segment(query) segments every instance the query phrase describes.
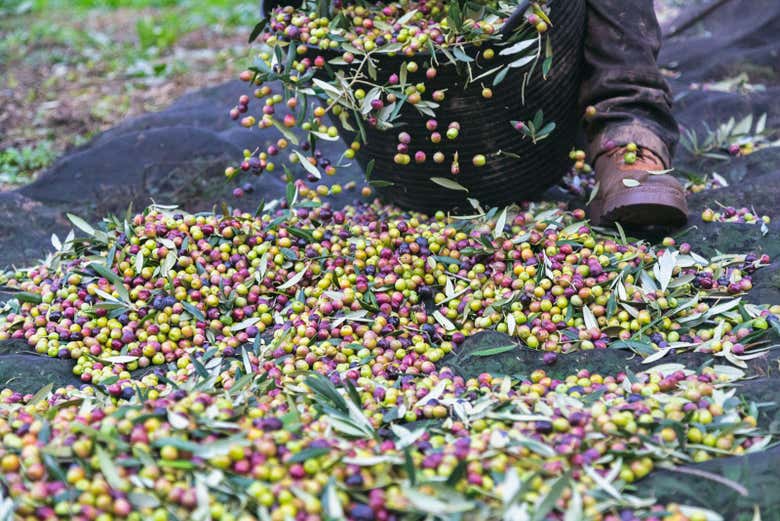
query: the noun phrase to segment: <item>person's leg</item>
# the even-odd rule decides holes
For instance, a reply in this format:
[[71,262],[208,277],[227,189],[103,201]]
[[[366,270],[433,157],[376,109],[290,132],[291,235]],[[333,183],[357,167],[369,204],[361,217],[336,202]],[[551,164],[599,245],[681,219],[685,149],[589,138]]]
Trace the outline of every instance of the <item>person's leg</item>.
[[677,125],[671,113],[671,98],[668,86],[657,66],[656,61],[661,41],[661,33],[654,11],[652,0],[587,0],[587,31],[584,48],[585,68],[580,98],[583,107],[592,106],[597,110],[586,117],[586,131],[590,160],[594,163],[598,186],[591,208],[591,219],[596,225],[617,222],[635,225],[680,225],[686,221],[687,211],[684,189],[675,178],[658,173],[669,168],[679,134]]
[[633,142],[654,152],[668,166],[678,139],[678,127],[671,113],[671,99],[668,86],[657,66],[656,59],[661,43],[661,33],[655,14],[652,0],[587,0],[588,14],[585,54],[586,68],[581,93],[582,107],[593,106],[598,110],[586,123],[586,136],[591,144],[590,151],[592,158],[603,152],[609,145]]

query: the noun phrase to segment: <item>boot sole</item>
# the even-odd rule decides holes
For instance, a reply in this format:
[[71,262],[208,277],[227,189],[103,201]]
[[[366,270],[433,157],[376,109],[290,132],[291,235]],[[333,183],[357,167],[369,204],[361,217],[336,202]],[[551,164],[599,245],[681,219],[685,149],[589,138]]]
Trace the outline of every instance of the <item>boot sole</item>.
[[683,226],[687,220],[687,204],[684,192],[673,190],[660,190],[644,191],[635,189],[612,198],[607,206],[599,199],[592,202],[590,210],[591,220],[594,225],[603,225],[618,222],[625,225],[638,226],[658,225],[663,226]]

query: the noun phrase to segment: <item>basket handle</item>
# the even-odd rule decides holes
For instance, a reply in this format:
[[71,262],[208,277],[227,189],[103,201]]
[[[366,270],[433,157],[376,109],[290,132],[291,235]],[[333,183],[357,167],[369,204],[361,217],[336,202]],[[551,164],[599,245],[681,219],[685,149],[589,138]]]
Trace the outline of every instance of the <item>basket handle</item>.
[[521,0],[518,4],[513,12],[505,22],[500,31],[501,35],[505,38],[509,37],[510,35],[523,21],[525,12],[531,4],[531,0]]

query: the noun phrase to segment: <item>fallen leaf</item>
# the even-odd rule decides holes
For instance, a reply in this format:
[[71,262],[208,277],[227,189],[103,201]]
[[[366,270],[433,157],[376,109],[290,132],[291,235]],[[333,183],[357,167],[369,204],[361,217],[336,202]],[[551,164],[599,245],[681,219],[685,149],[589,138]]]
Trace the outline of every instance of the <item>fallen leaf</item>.
[[470,191],[467,188],[454,181],[450,179],[439,177],[433,177],[429,180],[441,186],[451,190],[458,190],[468,192]]

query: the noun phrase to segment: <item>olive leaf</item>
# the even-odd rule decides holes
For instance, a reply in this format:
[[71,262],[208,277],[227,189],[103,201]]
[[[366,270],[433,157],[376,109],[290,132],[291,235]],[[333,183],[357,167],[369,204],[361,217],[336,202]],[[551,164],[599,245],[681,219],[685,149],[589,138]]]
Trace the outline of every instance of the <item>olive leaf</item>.
[[139,492],[130,492],[128,495],[128,499],[132,505],[138,509],[153,508],[157,508],[160,504],[159,500],[155,495]]
[[285,290],[299,283],[302,279],[309,268],[311,264],[310,262],[309,264],[283,284],[277,287],[277,290]]
[[564,515],[564,521],[582,521],[584,519],[582,496],[575,486],[572,490],[572,495],[567,506],[567,509]]
[[451,515],[470,511],[475,507],[475,503],[468,500],[453,490],[449,492],[446,496],[433,496],[411,487],[402,486],[402,494],[416,511],[439,518],[450,518]]
[[414,9],[407,12],[400,18],[396,21],[396,25],[404,26],[407,22],[411,21],[411,20],[418,11],[417,9]]
[[598,487],[606,492],[617,501],[622,501],[623,499],[621,494],[614,487],[609,480],[599,474],[596,470],[589,466],[582,467],[586,474],[595,482]]
[[587,329],[599,329],[598,323],[596,317],[587,305],[582,306],[583,316],[584,323]]
[[119,356],[114,356],[101,358],[101,360],[111,364],[125,364],[137,361],[139,358],[138,356],[118,355]]
[[63,246],[60,240],[57,235],[53,233],[51,237],[51,242],[54,247],[57,251],[61,251]]
[[506,226],[508,207],[505,207],[499,216],[496,222],[493,233],[493,238],[497,239],[503,235],[505,224]]
[[498,55],[505,56],[519,53],[537,43],[537,39],[533,39],[523,40],[516,43],[509,47],[502,49]]
[[514,336],[516,328],[516,320],[513,313],[511,312],[506,315],[506,318],[508,333],[510,336]]
[[389,427],[398,438],[398,443],[397,441],[398,448],[403,449],[413,444],[426,433],[426,428],[421,428],[411,431],[397,424],[393,424]]
[[120,297],[125,303],[129,304],[130,300],[129,293],[122,280],[118,275],[101,263],[97,262],[93,262],[88,265],[92,269],[102,277],[109,281],[113,285],[115,290],[119,293]]
[[321,174],[318,168],[310,163],[308,159],[302,153],[297,150],[293,150],[293,152],[298,158],[300,163],[306,171],[317,179],[321,179]]
[[365,174],[366,179],[370,179],[371,176],[373,172],[375,165],[375,159],[371,159],[368,163],[365,169]]
[[541,521],[545,519],[547,515],[552,511],[556,503],[563,493],[566,488],[570,486],[570,479],[568,474],[567,474],[556,479],[551,485],[547,493],[540,496],[534,506],[534,514],[531,521]]
[[299,144],[299,140],[295,133],[286,127],[275,120],[272,120],[274,127],[290,142],[297,147]]
[[549,33],[546,39],[545,50],[545,58],[542,65],[542,74],[544,79],[547,79],[549,72],[552,67],[553,57],[553,51],[551,39]]
[[667,249],[657,262],[653,267],[653,273],[656,279],[659,283],[662,291],[666,291],[672,278],[673,272],[676,265],[678,253]]
[[317,132],[312,131],[310,134],[317,137],[318,139],[322,139],[322,140],[334,142],[339,140],[340,138],[338,135],[334,136],[332,136],[326,133],[321,132]]
[[732,128],[731,134],[735,136],[745,135],[749,133],[753,125],[753,114],[749,114],[738,123]]
[[54,385],[53,383],[49,383],[37,391],[33,397],[29,400],[28,405],[30,407],[34,406],[45,398],[50,394],[52,390]]
[[135,258],[135,269],[136,275],[140,275],[142,270],[143,270],[145,260],[143,254],[141,250],[139,250]]
[[253,43],[262,32],[267,24],[268,20],[264,18],[257,23],[254,27],[249,36],[248,41],[249,44]]
[[206,320],[205,315],[194,305],[188,302],[182,302],[182,305],[187,313],[197,320],[202,322]]
[[337,99],[343,96],[343,92],[331,84],[321,80],[317,78],[313,78],[312,81],[314,85],[315,85],[335,99]]
[[493,82],[493,86],[496,86],[503,82],[507,75],[510,69],[507,67],[499,71],[494,78]]
[[98,446],[96,448],[96,453],[100,470],[109,485],[116,490],[123,490],[126,482],[121,478],[115,465],[108,453],[101,447]]
[[672,351],[673,347],[664,347],[666,348],[661,348],[655,353],[649,356],[643,360],[642,364],[650,364],[655,362],[659,360],[664,357]]
[[166,256],[160,266],[160,276],[163,278],[167,278],[171,270],[175,265],[177,261],[177,255],[175,251],[170,251]]
[[323,402],[328,404],[343,412],[348,412],[346,401],[331,382],[325,377],[317,373],[313,373],[305,378],[304,382]]
[[375,187],[380,188],[384,188],[388,187],[395,186],[395,183],[390,181],[382,180],[370,180],[372,181],[368,181],[368,184]]
[[439,324],[443,327],[448,331],[456,330],[455,326],[448,318],[444,317],[438,310],[433,312],[433,316]]
[[242,331],[255,324],[260,321],[260,317],[252,317],[237,323],[230,326],[230,330],[234,332]]
[[456,190],[468,192],[470,191],[467,188],[452,180],[447,178],[437,177],[433,177],[429,179],[435,183],[445,188],[452,190]]
[[509,63],[508,68],[519,68],[524,66],[530,63],[535,60],[536,56],[532,55],[533,56],[525,56],[514,61]]
[[19,302],[23,302],[35,304],[39,304],[42,302],[42,298],[40,295],[33,293],[21,291],[13,292],[12,293],[15,299]]
[[189,418],[182,414],[172,411],[168,411],[168,421],[173,428],[177,430],[185,430],[189,428],[190,423]]
[[765,131],[766,127],[767,119],[767,113],[763,113],[759,118],[758,122],[756,123],[755,130],[754,129],[755,134],[761,134]]
[[743,298],[739,297],[728,302],[720,303],[711,307],[706,313],[706,317],[711,317],[716,316],[732,309],[738,306]]
[[459,61],[466,62],[473,62],[475,58],[473,58],[466,53],[461,46],[455,46],[451,48],[454,55]]
[[96,232],[95,228],[94,228],[82,218],[72,214],[68,213],[66,215],[72,224],[85,233],[89,236],[94,236]]
[[492,355],[501,354],[507,352],[512,351],[517,349],[517,345],[511,344],[506,345],[477,351],[470,353],[470,356],[481,357],[494,356]]
[[598,194],[600,186],[600,183],[597,181],[590,193],[588,200],[586,204],[589,205],[591,204]]

